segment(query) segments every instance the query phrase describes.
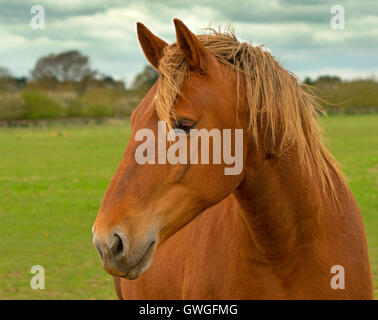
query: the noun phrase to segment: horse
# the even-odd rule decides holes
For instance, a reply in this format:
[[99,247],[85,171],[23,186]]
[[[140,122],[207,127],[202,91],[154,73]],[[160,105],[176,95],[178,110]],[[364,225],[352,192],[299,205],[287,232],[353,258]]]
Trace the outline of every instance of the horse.
[[[159,78],[131,115],[132,135],[121,161],[107,189],[92,230],[94,244],[100,254],[104,270],[114,277],[116,293],[120,299],[373,299],[373,287],[365,232],[360,210],[348,186],[338,163],[324,145],[319,120],[321,105],[315,94],[292,73],[283,68],[263,46],[255,46],[238,40],[232,30],[218,31],[212,29],[201,35],[194,35],[180,19],[174,19],[177,42],[170,45],[155,35],[141,23],[137,23],[138,38],[146,58],[159,73]],[[243,168],[239,174],[225,175],[226,163],[137,163],[135,156],[137,149],[143,142],[136,136],[139,130],[146,128],[156,135],[159,121],[164,122],[168,130],[178,130],[187,135],[194,129],[243,129],[242,160]]]

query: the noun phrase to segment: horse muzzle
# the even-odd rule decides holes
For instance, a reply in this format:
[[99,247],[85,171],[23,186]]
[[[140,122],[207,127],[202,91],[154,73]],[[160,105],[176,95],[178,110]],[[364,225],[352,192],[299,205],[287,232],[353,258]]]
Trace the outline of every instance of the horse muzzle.
[[107,235],[101,235],[94,233],[93,238],[93,242],[101,258],[104,270],[114,276],[122,277],[131,280],[138,278],[143,273],[147,270],[152,263],[153,254],[157,243],[156,238],[152,237],[149,238],[140,245],[131,245],[131,243],[123,232],[119,231],[115,231]]

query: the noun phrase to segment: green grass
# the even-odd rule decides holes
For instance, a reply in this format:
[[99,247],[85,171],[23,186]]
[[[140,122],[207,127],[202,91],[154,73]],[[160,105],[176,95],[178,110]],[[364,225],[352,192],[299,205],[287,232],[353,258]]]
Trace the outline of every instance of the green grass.
[[[117,124],[58,126],[44,128],[0,129],[0,299],[116,299],[111,278],[101,268],[100,260],[92,244],[91,229],[108,183],[120,161],[130,135],[129,123],[125,122]],[[344,116],[324,119],[323,123],[329,138],[329,148],[341,163],[362,211],[367,231],[371,263],[374,276],[375,288],[378,288],[378,219],[377,215],[378,129],[378,116]],[[31,275],[30,268],[34,265],[43,265],[46,273],[46,290],[31,290],[30,285]]]
[[[130,134],[128,123],[123,124],[61,127],[56,127],[41,129],[0,129],[0,235],[0,299],[116,299],[111,278],[102,270],[100,260],[92,244],[91,229],[106,188],[121,158]],[[31,290],[30,285],[31,274],[29,269],[34,265],[44,265],[46,275],[45,290]]]
[[374,281],[375,295],[375,299],[378,299],[378,201],[377,197],[378,193],[378,115],[366,115],[362,116],[336,116],[327,118],[323,120],[323,124],[327,137],[327,144],[330,150],[340,163],[345,174],[346,174],[348,183],[355,197],[363,215],[368,241],[370,259]]

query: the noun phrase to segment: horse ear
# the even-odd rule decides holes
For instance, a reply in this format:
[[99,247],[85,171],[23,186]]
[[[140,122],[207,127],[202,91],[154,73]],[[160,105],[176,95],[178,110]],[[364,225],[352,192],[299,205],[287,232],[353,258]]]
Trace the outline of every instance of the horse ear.
[[205,47],[200,41],[186,26],[182,21],[176,18],[174,21],[176,31],[177,43],[179,48],[184,55],[191,71],[200,71],[204,72],[208,69],[211,59],[212,55]]
[[154,67],[158,70],[159,61],[163,54],[163,50],[168,44],[163,40],[154,35],[150,30],[141,23],[137,21],[137,32],[139,41],[141,45],[143,51],[147,59],[152,65]]

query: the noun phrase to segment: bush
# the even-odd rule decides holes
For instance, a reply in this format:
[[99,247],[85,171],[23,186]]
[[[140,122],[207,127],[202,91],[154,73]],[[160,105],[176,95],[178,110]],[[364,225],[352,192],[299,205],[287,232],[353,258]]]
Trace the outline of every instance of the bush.
[[27,111],[26,104],[23,98],[22,98],[20,94],[16,93],[5,93],[0,95],[0,120],[7,120],[22,119],[26,117]]
[[69,117],[82,117],[84,112],[83,111],[84,107],[83,102],[79,99],[77,99],[73,101],[67,106],[66,112],[66,116]]
[[61,107],[65,116],[68,117],[81,117],[83,112],[83,105],[79,98],[78,94],[76,92],[72,91],[57,91],[50,93],[58,100]]
[[114,106],[114,115],[117,117],[129,117],[132,113],[133,111],[139,103],[140,102],[140,98],[136,96],[132,96],[128,97],[124,97],[119,99],[115,101]]
[[318,77],[320,78],[311,85],[315,88],[315,93],[319,95],[324,101],[322,103],[327,110],[332,111],[336,110],[340,113],[349,113],[359,109],[371,110],[369,109],[378,107],[378,82],[373,79],[346,81],[341,81],[331,77]]
[[94,88],[85,92],[80,101],[82,105],[82,115],[88,117],[106,117],[113,116],[114,112],[114,107],[112,103],[111,90],[106,88]]
[[110,102],[104,101],[95,102],[91,101],[85,101],[84,106],[82,111],[82,115],[88,117],[108,117],[112,116],[114,112],[113,107],[113,106]]
[[27,112],[25,118],[29,119],[48,118],[55,118],[64,117],[65,113],[58,99],[54,95],[47,92],[35,90],[26,90],[21,93],[24,100],[25,100]]

